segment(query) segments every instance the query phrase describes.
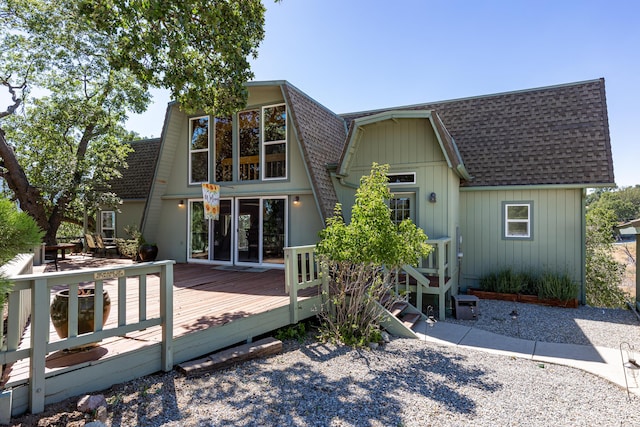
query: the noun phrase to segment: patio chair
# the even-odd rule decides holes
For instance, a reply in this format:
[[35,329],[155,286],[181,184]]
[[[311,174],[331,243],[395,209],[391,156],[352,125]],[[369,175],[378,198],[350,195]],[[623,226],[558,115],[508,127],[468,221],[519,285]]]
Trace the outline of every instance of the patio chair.
[[96,243],[96,242],[92,235],[88,234],[84,235],[86,249],[88,254],[89,253],[95,256],[100,250],[100,249]]
[[103,239],[102,235],[98,234],[97,236],[96,234],[96,242],[98,249],[104,253],[104,254],[106,258],[109,250],[114,250],[117,255],[119,255],[119,253],[117,245],[106,245]]
[[57,249],[53,250],[46,250],[45,248],[44,255],[44,262],[45,264],[49,263],[53,263],[55,266],[55,270],[58,271],[57,257],[58,251]]

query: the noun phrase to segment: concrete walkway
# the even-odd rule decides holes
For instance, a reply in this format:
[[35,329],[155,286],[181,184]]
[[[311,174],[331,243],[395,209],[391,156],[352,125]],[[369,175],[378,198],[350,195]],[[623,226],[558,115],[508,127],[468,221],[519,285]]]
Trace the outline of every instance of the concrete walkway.
[[[444,322],[438,322],[431,327],[425,322],[421,322],[412,328],[418,335],[423,340],[445,345],[461,346],[497,354],[529,359],[538,362],[562,365],[579,369],[598,376],[618,385],[626,390],[625,375],[620,349],[571,344],[553,343],[514,338],[497,334],[476,328]],[[626,369],[629,392],[640,396],[640,371]]]

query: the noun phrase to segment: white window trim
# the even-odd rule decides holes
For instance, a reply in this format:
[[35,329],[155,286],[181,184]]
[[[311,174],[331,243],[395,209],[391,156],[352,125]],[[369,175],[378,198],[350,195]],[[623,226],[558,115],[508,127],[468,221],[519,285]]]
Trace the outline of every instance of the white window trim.
[[391,186],[406,185],[415,184],[416,182],[416,172],[402,172],[398,173],[387,173],[387,177],[389,178],[393,176],[407,175],[411,175],[413,176],[413,180],[412,181],[404,182],[389,182],[388,185]]
[[[533,201],[519,201],[517,202],[503,202],[503,207],[502,211],[503,219],[503,239],[512,240],[533,240]],[[508,208],[514,206],[526,206],[528,209],[528,219],[508,219]],[[510,223],[527,223],[527,235],[514,235],[508,234],[509,226]]]
[[[189,184],[192,185],[200,184],[204,182],[210,182],[210,166],[211,160],[210,158],[211,154],[210,150],[212,130],[211,129],[211,118],[206,115],[201,116],[193,117],[189,118],[189,157],[188,164]],[[208,140],[206,149],[192,149],[191,145],[193,134],[193,128],[192,123],[203,118],[207,118],[208,128]],[[207,179],[204,181],[194,181],[192,175],[192,154],[203,152],[207,152]]]
[[[115,211],[110,210],[108,211],[101,211],[100,220],[100,230],[102,235],[104,235],[104,231],[107,230],[112,230],[113,232],[113,237],[111,238],[104,238],[108,241],[110,241],[116,238],[116,216]],[[109,214],[112,218],[112,227],[104,227],[104,220],[105,214]]]
[[[265,181],[284,180],[288,179],[289,168],[288,155],[289,151],[288,136],[288,109],[285,103],[280,103],[278,104],[268,105],[261,107],[261,141],[260,148],[261,152],[260,156],[261,170],[261,179]],[[270,141],[266,142],[265,139],[265,126],[264,111],[268,108],[278,107],[283,105],[285,108],[285,140]],[[285,143],[285,175],[281,177],[266,177],[266,159],[265,146],[270,145],[282,144]]]
[[251,196],[236,197],[234,205],[234,230],[238,231],[238,217],[237,213],[240,209],[239,205],[241,200],[254,199],[259,199],[259,221],[260,227],[259,232],[258,263],[242,262],[238,260],[237,243],[237,233],[234,233],[234,254],[232,257],[234,265],[243,266],[267,266],[273,268],[284,269],[286,264],[276,264],[263,262],[263,219],[264,199],[280,199],[285,201],[284,206],[285,243],[285,247],[288,246],[289,236],[289,229],[288,225],[289,221],[289,205],[287,196],[277,195],[275,196],[265,196],[249,197]]

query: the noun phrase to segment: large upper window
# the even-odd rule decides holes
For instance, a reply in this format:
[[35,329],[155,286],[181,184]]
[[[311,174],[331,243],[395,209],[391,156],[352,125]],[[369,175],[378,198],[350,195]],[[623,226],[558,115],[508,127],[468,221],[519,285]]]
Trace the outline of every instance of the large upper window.
[[503,237],[507,239],[533,239],[532,226],[532,214],[533,202],[503,202]]
[[260,180],[260,110],[248,110],[238,113],[238,117],[239,165],[239,180]]
[[286,108],[284,104],[263,108],[263,142],[264,156],[263,179],[286,178],[287,174],[286,167],[287,142],[286,119]]
[[239,177],[240,180],[258,180],[281,179],[287,177],[286,165],[287,149],[286,108],[283,103],[282,105],[268,106],[259,109],[243,111],[238,114]]
[[208,182],[209,180],[209,118],[205,116],[190,119],[190,130],[189,184]]
[[233,162],[232,151],[233,147],[232,130],[232,117],[226,117],[224,118],[215,118],[215,182],[233,181]]

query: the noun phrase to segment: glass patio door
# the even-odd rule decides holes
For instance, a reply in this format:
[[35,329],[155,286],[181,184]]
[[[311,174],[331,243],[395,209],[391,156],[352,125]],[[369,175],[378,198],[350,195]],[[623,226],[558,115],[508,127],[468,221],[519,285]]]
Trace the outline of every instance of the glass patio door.
[[240,264],[248,263],[269,264],[284,264],[284,248],[286,244],[286,197],[266,197],[258,198],[237,199],[237,211],[236,262]]
[[189,261],[214,261],[231,262],[233,225],[232,201],[227,199],[222,199],[220,202],[220,212],[218,220],[204,220],[204,202],[201,200],[189,200],[189,242],[188,257]]
[[260,208],[261,200],[258,198],[250,199],[238,199],[237,232],[236,258],[238,263],[258,263],[260,260],[259,254],[260,242]]

